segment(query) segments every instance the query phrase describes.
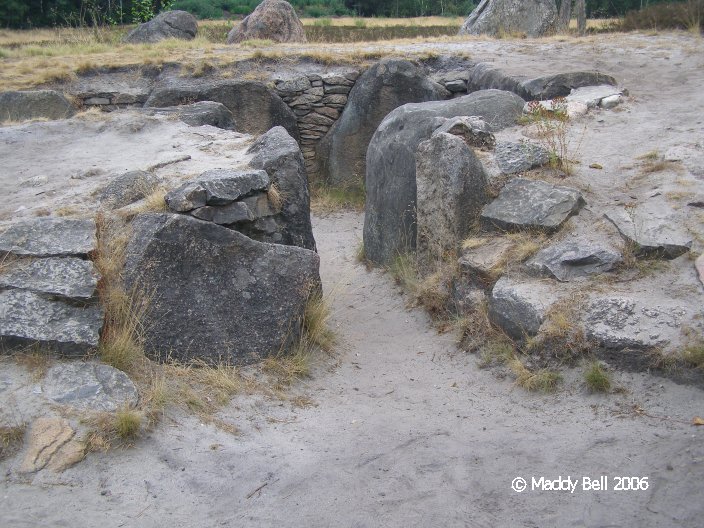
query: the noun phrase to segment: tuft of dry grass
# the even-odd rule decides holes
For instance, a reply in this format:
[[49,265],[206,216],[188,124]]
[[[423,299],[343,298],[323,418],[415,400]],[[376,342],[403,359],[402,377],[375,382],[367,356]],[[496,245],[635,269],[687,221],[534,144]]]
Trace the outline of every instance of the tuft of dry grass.
[[503,335],[496,332],[488,338],[478,349],[480,355],[478,365],[481,368],[487,368],[494,365],[504,365],[515,359],[515,348],[513,343],[510,339]]
[[704,342],[698,342],[687,345],[682,352],[682,358],[685,364],[688,366],[699,369],[704,369]]
[[362,186],[351,186],[343,188],[339,187],[333,187],[322,184],[314,184],[311,188],[311,209],[314,214],[322,215],[344,210],[362,211],[364,207],[366,194]]
[[532,392],[541,392],[548,393],[556,390],[562,378],[559,373],[546,369],[542,369],[535,371],[529,370],[520,359],[514,358],[507,363],[509,367],[516,377],[516,384],[525,389]]
[[113,413],[103,412],[93,414],[83,420],[90,428],[85,440],[86,451],[107,451],[114,448],[131,447],[142,433],[143,415],[138,411],[127,408],[123,408]]
[[26,424],[21,424],[12,426],[0,425],[0,461],[1,461],[9,457],[19,450],[23,442],[26,429]]
[[284,204],[285,200],[285,196],[275,184],[272,184],[267,191],[267,196],[268,200],[271,205],[276,211],[280,211]]

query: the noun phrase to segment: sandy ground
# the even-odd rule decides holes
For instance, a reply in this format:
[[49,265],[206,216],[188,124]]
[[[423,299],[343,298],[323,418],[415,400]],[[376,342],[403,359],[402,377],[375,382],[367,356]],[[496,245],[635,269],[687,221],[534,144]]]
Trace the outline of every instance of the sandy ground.
[[[58,476],[43,471],[30,482],[15,476],[11,462],[0,465],[7,478],[0,486],[0,523],[4,526],[253,526],[465,526],[478,527],[599,526],[701,526],[701,475],[704,468],[704,429],[688,425],[694,415],[702,413],[703,391],[642,374],[617,374],[615,382],[627,391],[618,395],[588,395],[574,372],[567,372],[565,387],[553,396],[534,396],[475,367],[475,358],[455,351],[451,335],[436,335],[423,312],[405,309],[404,298],[385,276],[354,263],[354,247],[361,234],[362,218],[349,212],[314,221],[325,286],[336,289],[334,323],[341,340],[336,369],[325,359],[302,389],[314,398],[315,406],[300,409],[259,397],[238,397],[222,414],[242,428],[236,438],[187,416],[173,416],[133,449],[89,456],[84,462]],[[532,477],[580,479],[575,492],[531,490]],[[617,476],[649,477],[647,491],[613,491]],[[609,476],[609,491],[583,491],[582,477],[596,478]],[[529,489],[519,494],[510,489],[514,477],[526,478]]]
[[[46,471],[26,480],[15,473],[18,457],[0,463],[0,526],[253,526],[348,526],[353,527],[404,526],[534,527],[701,526],[704,513],[701,477],[704,467],[704,428],[689,425],[694,416],[704,416],[704,391],[645,374],[616,372],[614,381],[624,392],[607,395],[588,395],[577,370],[564,372],[564,386],[554,395],[532,395],[476,366],[476,358],[457,351],[451,335],[437,335],[422,311],[405,309],[404,299],[388,277],[355,264],[353,256],[361,234],[362,218],[352,212],[314,219],[325,289],[333,292],[334,323],[341,340],[334,359],[322,358],[312,378],[295,389],[314,399],[315,406],[299,408],[260,396],[239,396],[220,414],[242,429],[235,437],[186,415],[172,414],[134,449],[89,455],[84,462],[58,476]],[[638,155],[655,150],[662,154],[672,146],[685,146],[695,153],[704,140],[704,41],[685,34],[653,36],[639,35],[585,40],[583,44],[549,41],[498,41],[434,44],[431,50],[470,53],[474,60],[492,60],[509,71],[529,75],[596,67],[617,77],[632,95],[618,111],[596,111],[580,121],[571,133],[579,142],[579,166],[570,182],[587,192],[588,207],[568,229],[588,229],[608,201],[665,200],[692,234],[703,233],[701,210],[686,206],[687,199],[704,191],[696,165],[681,164],[643,178]],[[673,285],[687,284],[674,294],[695,308],[702,305],[702,289],[686,256],[675,261],[657,280],[641,287],[672,294]],[[579,481],[575,492],[531,490],[532,479],[561,477]],[[616,492],[617,477],[648,477],[648,490]],[[609,491],[584,491],[582,478],[608,477]],[[526,478],[528,489],[519,494],[511,489],[513,479]],[[424,51],[425,45],[409,45],[398,52]],[[41,176],[38,163],[24,177]],[[702,239],[695,239],[695,251],[702,252]],[[601,163],[603,170],[588,169],[590,163]]]

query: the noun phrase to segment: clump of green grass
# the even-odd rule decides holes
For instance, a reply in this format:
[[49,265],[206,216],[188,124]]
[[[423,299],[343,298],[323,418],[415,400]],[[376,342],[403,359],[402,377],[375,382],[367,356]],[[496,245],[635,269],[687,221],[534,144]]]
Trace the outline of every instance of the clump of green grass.
[[125,407],[113,413],[104,412],[94,414],[84,420],[91,428],[85,440],[87,451],[107,451],[112,448],[132,446],[142,430],[142,414],[136,410]]
[[7,426],[0,426],[0,461],[10,456],[18,450],[23,441],[26,428],[26,424],[19,424],[21,425]]
[[116,412],[114,419],[114,429],[117,436],[124,441],[130,441],[136,438],[139,433],[142,421],[141,415],[135,411],[125,408]]
[[584,379],[590,392],[608,392],[612,387],[611,377],[608,371],[606,371],[598,361],[592,361],[584,372]]
[[514,358],[507,363],[509,367],[515,375],[517,385],[531,392],[542,392],[547,393],[554,392],[557,388],[562,378],[560,374],[548,369],[542,369],[535,371],[528,369],[520,359]]
[[690,366],[695,368],[704,369],[704,342],[700,342],[702,343],[691,344],[685,347],[682,353],[682,357],[686,365]]
[[480,357],[478,365],[481,368],[487,368],[495,364],[504,365],[515,359],[515,349],[513,344],[509,339],[502,336],[495,336],[489,338],[479,349],[480,353]]

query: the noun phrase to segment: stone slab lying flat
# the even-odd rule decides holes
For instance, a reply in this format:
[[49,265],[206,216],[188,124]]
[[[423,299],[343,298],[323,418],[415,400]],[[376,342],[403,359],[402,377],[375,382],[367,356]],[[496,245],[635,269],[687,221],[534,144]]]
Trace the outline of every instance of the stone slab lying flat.
[[58,256],[86,256],[96,249],[97,245],[95,220],[89,219],[51,218],[37,218],[11,224],[0,236],[0,252],[6,252],[21,256],[47,257]]
[[54,366],[47,372],[43,384],[44,393],[50,399],[58,403],[66,404],[79,409],[113,412],[121,408],[135,406],[138,402],[138,392],[134,384],[125,373],[105,364],[94,362],[71,362],[69,363],[60,363]]
[[674,217],[672,212],[653,205],[649,206],[645,205],[628,211],[621,208],[615,208],[605,212],[605,217],[614,224],[623,238],[636,246],[638,256],[659,255],[669,259],[675,258],[690,250],[692,243],[692,237],[678,226],[678,222]]
[[98,345],[99,337],[103,322],[103,311],[97,304],[85,307],[72,306],[60,301],[47,299],[35,293],[24,290],[7,290],[0,293],[0,347],[7,349],[36,343],[46,346],[66,355],[83,355]]
[[567,240],[547,247],[539,251],[527,264],[528,269],[536,273],[554,278],[561,281],[567,281],[595,274],[603,273],[611,270],[622,261],[621,254],[612,249],[588,240]]
[[525,171],[548,164],[550,160],[550,155],[548,151],[539,145],[526,142],[514,143],[516,142],[500,142],[496,144],[495,152],[495,156],[498,166],[504,174],[513,174]]
[[88,299],[94,296],[100,276],[92,262],[73,257],[54,257],[45,259],[29,260],[19,260],[10,264],[7,269],[0,274],[0,287],[17,288],[75,299]]
[[537,181],[521,178],[515,178],[506,184],[495,200],[483,208],[481,218],[484,224],[505,230],[515,230],[535,228],[550,232],[558,230],[569,217],[577,213],[586,204],[579,190],[567,187],[557,186],[541,181]]
[[[602,102],[602,100],[614,97],[621,98],[623,95],[623,91],[612,85],[600,85],[596,86],[587,86],[574,89],[571,92],[565,99],[569,102],[577,102],[586,104],[589,109],[599,106]],[[609,106],[608,102],[606,106]]]

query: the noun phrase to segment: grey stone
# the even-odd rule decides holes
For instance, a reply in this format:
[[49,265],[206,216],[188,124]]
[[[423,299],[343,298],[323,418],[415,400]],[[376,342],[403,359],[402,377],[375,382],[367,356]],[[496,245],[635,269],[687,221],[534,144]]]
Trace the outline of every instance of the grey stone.
[[265,172],[260,170],[248,171],[237,171],[229,169],[212,169],[201,174],[197,179],[187,182],[166,194],[165,200],[170,209],[177,212],[186,212],[206,205],[217,206],[227,205],[255,191],[266,190],[270,184],[269,178]]
[[106,185],[99,195],[99,199],[102,206],[112,209],[118,209],[142,199],[149,195],[160,184],[160,179],[152,173],[139,170],[128,172],[116,177]]
[[548,164],[550,160],[550,154],[546,149],[538,145],[527,142],[513,143],[515,142],[498,142],[495,148],[495,156],[498,166],[504,174],[513,174],[525,171]]
[[250,164],[252,168],[265,170],[272,183],[281,194],[283,201],[281,212],[274,218],[281,238],[273,239],[263,236],[262,241],[277,242],[288,245],[293,245],[312,250],[316,249],[310,217],[310,197],[307,177],[303,155],[296,141],[281,127],[275,127],[262,136],[249,148],[248,153],[253,155]]
[[225,79],[218,81],[198,79],[169,78],[159,84],[154,88],[144,106],[149,107],[169,107],[201,101],[213,101],[221,103],[230,110],[239,131],[251,134],[261,134],[276,126],[283,126],[294,139],[298,139],[296,117],[293,112],[276,93],[273,89],[260,82]]
[[390,113],[379,126],[370,143],[366,158],[366,196],[364,234],[365,250],[370,261],[379,264],[387,264],[400,252],[414,250],[416,246],[416,177],[415,152],[419,143],[430,137],[435,129],[444,124],[445,119],[457,116],[477,116],[484,120],[493,132],[515,124],[521,113],[524,101],[513,93],[491,90],[487,90],[450,100],[403,105]]
[[307,93],[299,96],[290,102],[290,106],[295,107],[307,107],[314,103],[318,102],[322,100],[322,95],[307,94]]
[[441,85],[430,80],[419,67],[408,61],[400,59],[384,59],[364,72],[353,87],[344,111],[318,147],[318,156],[321,161],[321,176],[333,185],[357,185],[364,179],[366,154],[369,142],[379,124],[392,110],[406,103],[446,99],[450,94]]
[[557,11],[555,0],[482,0],[468,16],[458,34],[499,36],[503,33],[523,33],[530,37],[537,37],[542,36],[553,30],[557,19]]
[[63,95],[53,90],[37,90],[33,91],[9,91],[0,93],[0,122],[7,121],[23,121],[33,119],[48,119],[53,120],[71,117],[75,114],[75,109]]
[[104,105],[108,105],[111,103],[110,99],[106,98],[96,97],[92,97],[84,100],[83,103],[84,105],[97,106]]
[[306,38],[304,28],[293,7],[284,0],[265,0],[257,6],[255,10],[229,32],[227,39],[227,44],[238,43],[248,40],[257,39],[272,40],[276,42],[306,42]]
[[438,134],[419,144],[416,154],[417,214],[417,255],[421,263],[428,264],[440,261],[448,254],[455,253],[459,244],[471,231],[476,222],[482,207],[489,199],[487,176],[481,163],[473,152],[462,139],[450,134]]
[[336,95],[334,94],[348,95],[351,91],[351,87],[347,86],[325,86],[324,91],[324,95]]
[[527,336],[533,336],[537,334],[550,309],[559,299],[559,293],[554,287],[542,281],[534,280],[530,281],[526,280],[520,281],[504,276],[497,281],[493,288],[489,301],[489,319],[511,337],[515,339],[521,339]]
[[704,285],[704,254],[698,256],[694,263],[697,274],[700,282]]
[[587,86],[572,89],[570,93],[566,97],[567,102],[579,102],[585,104],[590,109],[599,106],[604,98],[608,98],[612,96],[621,96],[623,92],[613,85],[609,84],[599,84],[601,85]]
[[278,81],[275,84],[276,90],[283,94],[292,95],[303,92],[311,87],[311,82],[307,77],[303,76],[293,79]]
[[127,290],[150,291],[150,302],[144,318],[144,337],[146,353],[153,358],[164,361],[168,356],[184,361],[198,358],[210,363],[247,364],[285,351],[300,334],[304,306],[311,291],[319,287],[319,259],[316,253],[299,247],[257,242],[236,231],[184,215],[146,214],[137,217],[133,223],[133,236],[126,250],[125,282]]
[[67,257],[63,258],[51,257],[53,258],[20,260],[11,263],[0,274],[0,287],[30,290],[35,292],[61,296],[72,299],[89,299],[94,296],[100,275],[96,270],[92,262],[74,257]]
[[108,365],[95,362],[69,362],[57,364],[49,369],[42,384],[45,396],[58,403],[68,405],[77,409],[107,412],[113,412],[123,408],[136,406],[139,399],[138,392],[134,384],[126,374]]
[[338,105],[343,106],[347,104],[348,98],[346,95],[336,94],[326,95],[322,100],[322,102],[327,105]]
[[586,336],[596,341],[603,347],[613,349],[636,348],[646,348],[674,344],[680,341],[682,323],[691,315],[688,308],[677,301],[665,298],[660,294],[657,299],[649,298],[614,296],[603,296],[592,298],[583,317]]
[[596,71],[579,71],[545,76],[525,81],[521,84],[526,93],[526,98],[538,100],[552,99],[556,97],[565,97],[570,95],[572,90],[588,86],[611,85],[615,86],[617,82],[612,76]]
[[253,221],[255,217],[246,204],[242,202],[235,202],[227,205],[219,206],[206,206],[190,211],[194,217],[221,225],[226,225],[246,221]]
[[536,273],[551,277],[561,281],[569,281],[595,274],[603,273],[614,269],[622,260],[620,253],[609,248],[588,240],[581,239],[579,240],[566,240],[549,246],[539,251],[527,264],[528,268]]
[[188,40],[195,38],[197,31],[197,22],[194,16],[185,11],[174,10],[161,13],[151,20],[138,26],[127,34],[123,41],[127,43],[154,43],[169,38]]
[[514,246],[513,242],[505,238],[493,238],[486,240],[480,245],[474,248],[464,250],[461,256],[458,260],[458,265],[461,271],[471,279],[477,279],[482,282],[486,283],[495,281],[499,274],[503,272],[502,268]]
[[208,125],[227,130],[236,130],[236,125],[233,114],[226,106],[221,103],[213,101],[201,101],[191,104],[186,104],[172,107],[154,108],[144,108],[139,111],[148,115],[169,115],[174,116],[190,126],[199,126]]
[[355,81],[349,79],[343,75],[335,74],[325,74],[322,79],[324,83],[328,85],[349,86],[353,86]]
[[692,244],[692,237],[679,226],[671,211],[655,206],[644,205],[634,208],[629,211],[622,208],[615,208],[607,211],[604,216],[614,224],[623,238],[627,241],[635,245],[637,256],[661,256],[668,259],[673,259],[689,251]]
[[479,63],[471,69],[467,85],[467,91],[472,92],[482,90],[494,89],[508,91],[515,93],[524,99],[529,98],[527,93],[522,87],[521,80],[514,76],[511,76],[500,70],[490,63]]
[[66,355],[82,355],[97,347],[103,322],[103,313],[101,307],[94,305],[83,307],[73,306],[57,300],[50,300],[30,291],[15,289],[0,292],[0,345],[7,350],[35,343],[48,347]]
[[485,149],[493,149],[496,143],[495,138],[487,124],[480,118],[473,116],[457,116],[449,119],[432,134],[448,133],[460,137],[470,146]]
[[600,107],[606,109],[610,109],[615,107],[619,105],[623,102],[623,97],[619,94],[615,94],[603,98],[600,102]]
[[455,93],[467,92],[467,81],[460,79],[449,81],[444,83],[445,88],[449,91]]
[[515,178],[506,184],[494,201],[484,207],[481,216],[483,222],[487,225],[496,227],[503,230],[517,230],[534,228],[552,232],[557,231],[569,217],[578,213],[585,203],[581,193],[577,190],[572,188],[552,185],[548,183],[520,178]]
[[95,221],[91,219],[51,218],[37,218],[11,224],[0,236],[0,252],[6,252],[21,256],[47,257],[52,256],[86,256],[93,251],[95,251],[97,246]]

